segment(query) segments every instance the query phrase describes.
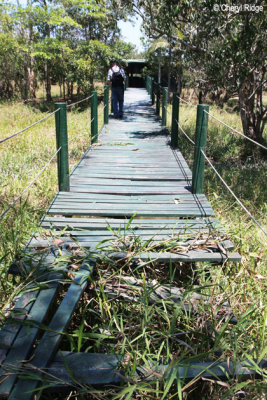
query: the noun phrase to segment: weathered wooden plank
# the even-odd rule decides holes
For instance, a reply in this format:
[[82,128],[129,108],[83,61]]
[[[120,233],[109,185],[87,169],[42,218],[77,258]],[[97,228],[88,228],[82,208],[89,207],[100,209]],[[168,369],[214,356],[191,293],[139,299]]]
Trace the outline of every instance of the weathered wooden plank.
[[[140,219],[134,218],[130,225],[130,229],[154,230],[155,231],[162,230],[173,231],[202,230],[218,230],[221,226],[218,220],[212,218],[206,219],[184,219],[186,220],[178,219]],[[90,218],[69,218],[45,217],[42,221],[42,226],[46,228],[52,227],[57,229],[69,227],[73,229],[77,228],[91,230],[106,230],[108,225],[110,225],[112,229],[124,229],[129,221],[128,219]]]
[[[38,290],[35,291],[32,291],[24,293],[19,297],[14,308],[12,312],[13,317],[9,317],[0,332],[0,365],[2,364],[18,333],[21,328],[21,321],[22,323],[30,312],[31,308],[33,305],[33,300],[36,296],[38,294]],[[30,288],[34,286],[32,285],[28,287]]]
[[[137,159],[125,160],[118,159],[116,160],[105,160],[105,164],[110,166],[111,165],[112,167],[117,165],[129,167],[150,168],[164,168],[167,172],[168,168],[171,168],[178,167],[178,165],[176,161],[170,161],[160,162],[156,159],[155,162],[147,161],[146,163],[146,161],[142,159],[138,160]],[[103,159],[99,158],[99,160],[94,159],[86,160],[83,164],[88,167],[92,165],[92,163],[97,166],[99,165],[103,165]]]
[[[102,163],[98,165],[94,165],[94,171],[110,171],[110,172],[114,171],[129,172],[133,172],[137,171],[145,173],[155,173],[156,170],[160,173],[174,173],[178,174],[180,172],[178,167],[177,169],[177,164],[174,165],[176,166],[169,166],[167,170],[163,169],[160,167],[142,167],[138,165],[133,165],[125,166],[122,171],[120,165],[114,165],[111,171],[109,166]],[[87,171],[89,172],[91,171],[87,169],[86,170],[83,162],[80,163],[75,170],[83,171]],[[183,167],[190,171],[190,170],[187,164],[184,164]]]
[[183,198],[179,196],[164,194],[167,196],[160,199],[159,197],[155,198],[156,195],[147,195],[150,197],[144,198],[140,197],[143,195],[128,195],[113,194],[113,197],[106,197],[110,193],[105,193],[101,194],[92,192],[90,197],[86,197],[87,192],[75,192],[78,196],[61,196],[57,197],[53,204],[66,203],[72,203],[105,204],[125,204],[140,205],[153,204],[157,204],[161,207],[164,205],[172,207],[186,206],[190,207],[193,206],[198,205],[198,207],[207,207],[212,208],[207,200],[203,200],[199,201],[197,199],[189,198]]
[[151,216],[158,217],[190,217],[197,216],[201,217],[208,216],[214,216],[213,210],[191,210],[193,211],[187,210],[180,210],[159,211],[147,210],[141,211],[137,209],[129,210],[124,211],[100,209],[96,210],[84,209],[85,210],[69,208],[65,209],[59,208],[54,207],[56,208],[52,208],[47,212],[51,215],[65,215],[69,216],[70,215],[91,216],[116,217],[116,216],[120,217],[125,216],[130,218],[133,214],[137,214],[137,216],[144,217],[146,216],[151,217]]
[[[96,187],[105,185],[109,186],[130,187],[137,187],[158,188],[159,186],[162,188],[172,189],[178,187],[179,187],[179,179],[173,182],[167,181],[161,181],[160,183],[155,179],[146,181],[140,180],[136,180],[114,179],[116,178],[110,179],[104,179],[95,178],[79,177],[73,176],[71,180],[72,185],[80,184],[83,185],[91,185]],[[184,182],[185,178],[183,177],[180,181]]]
[[72,175],[72,181],[76,176],[77,175],[81,179],[85,178],[90,180],[94,179],[103,180],[110,180],[114,179],[119,180],[142,181],[146,181],[165,182],[184,180],[185,176],[184,175],[164,176],[159,176],[155,177],[155,175],[147,176],[149,175],[138,175],[120,174],[113,172],[112,174],[110,171],[110,174],[105,173],[77,174],[77,173]]
[[[58,386],[58,381],[66,383],[60,386],[62,390],[64,387],[68,390],[72,387],[76,387],[76,382],[86,385],[118,384],[123,378],[119,366],[121,362],[121,356],[113,354],[83,353],[59,352],[49,366],[47,371],[51,377],[54,377],[54,381],[51,385],[51,388]],[[156,365],[149,370],[144,367],[139,367],[138,369],[146,379],[155,379],[156,375],[165,373],[169,376],[175,371],[176,376],[182,379],[190,380],[198,376],[213,379],[228,379],[229,376],[234,376],[255,377],[255,366],[248,361],[237,362],[223,361],[214,362],[214,360],[204,362],[196,360],[189,363],[183,362],[171,367],[167,365]],[[265,369],[267,360],[262,360],[258,367]]]
[[[210,226],[214,223],[216,224],[220,224],[218,220],[214,218],[181,219],[177,218],[139,218],[135,217],[131,222],[131,226],[140,226],[144,227],[159,226],[180,226],[186,225],[191,226],[204,224],[205,225]],[[81,218],[53,217],[44,217],[43,221],[51,221],[67,223],[77,223],[86,224],[90,226],[94,224],[100,224],[106,226],[108,223],[112,226],[120,226],[128,223],[130,219],[126,218]]]
[[74,383],[72,379],[76,380],[82,384],[91,385],[118,384],[121,380],[121,374],[118,369],[121,361],[121,356],[115,354],[81,353],[73,353],[62,351],[57,354],[48,367],[48,371],[50,375],[55,377],[55,382],[52,386],[57,385],[57,379],[71,386]]
[[[237,320],[232,312],[229,300],[222,303],[221,296],[213,296],[203,293],[203,287],[194,286],[194,291],[188,293],[184,288],[163,284],[156,280],[146,280],[145,287],[149,289],[148,294],[148,298],[149,304],[167,302],[172,302],[178,305],[181,310],[187,313],[193,314],[203,310],[202,306],[206,303],[218,310],[216,310],[214,315],[219,316],[220,320],[224,316],[231,323],[236,324]],[[132,276],[122,275],[111,275],[107,273],[103,273],[103,278],[105,282],[103,289],[109,298],[114,298],[130,302],[139,302],[144,293],[144,280],[138,279]]]
[[[118,202],[110,202],[91,201],[93,202],[78,200],[80,201],[57,201],[53,206],[52,204],[51,209],[56,208],[62,208],[62,210],[70,208],[74,210],[84,210],[89,212],[95,210],[102,210],[115,211],[119,209],[119,212],[125,211],[132,214],[135,212],[144,212],[148,211],[153,212],[163,211],[178,212],[186,210],[190,212],[199,212],[199,209],[211,212],[212,208],[208,204],[184,203],[174,204],[176,203],[170,203],[166,204],[162,202],[162,203],[145,203],[124,202],[126,203]],[[150,209],[153,207],[153,210]]]
[[184,201],[176,199],[178,200],[167,199],[157,200],[152,198],[148,199],[140,200],[132,198],[132,196],[125,196],[125,199],[120,198],[106,199],[103,194],[103,198],[92,198],[80,197],[80,196],[76,198],[72,196],[63,198],[61,197],[57,198],[57,201],[52,204],[57,205],[70,205],[87,204],[89,208],[89,206],[94,204],[97,205],[110,205],[114,207],[118,204],[117,208],[121,205],[128,206],[126,205],[135,206],[145,206],[152,205],[160,207],[165,209],[169,207],[172,208],[189,207],[189,208],[198,206],[199,207],[206,207],[211,208],[208,201],[197,202],[189,199]]
[[[2,364],[5,358],[15,339],[23,325],[22,324],[25,319],[29,315],[35,299],[39,293],[39,289],[34,290],[36,287],[36,283],[30,283],[24,288],[24,292],[18,295],[18,297],[14,307],[10,312],[10,314],[7,318],[4,325],[0,331],[0,365]],[[47,270],[47,266],[55,260],[55,255],[49,252],[48,254],[44,254],[38,262],[37,260],[36,273],[32,275],[34,279],[41,284],[42,281],[47,280],[48,274]],[[29,266],[29,272],[32,271],[33,265]],[[31,262],[32,264],[33,260],[32,258]]]
[[[15,373],[22,364],[29,356],[36,338],[39,330],[38,325],[44,321],[51,305],[52,305],[56,295],[58,284],[58,274],[51,274],[47,276],[49,282],[46,287],[39,291],[36,299],[30,311],[30,314],[25,321],[26,325],[21,328],[15,340],[4,361],[0,370],[0,374],[3,378],[0,384],[0,392],[3,397],[9,394],[16,380],[16,373]],[[9,374],[12,370],[13,374]]]
[[[62,337],[61,332],[64,332],[67,325],[80,298],[82,293],[87,286],[88,278],[91,274],[93,270],[92,264],[89,260],[84,262],[80,269],[76,274],[74,281],[70,286],[65,296],[53,317],[48,327],[38,345],[34,352],[33,358],[29,364],[37,369],[35,371],[38,375],[38,369],[46,368],[57,350]],[[30,394],[26,392],[36,389],[40,381],[31,379],[30,380],[24,379],[19,379],[15,387],[12,391],[9,397],[10,400],[14,400],[18,399],[23,400],[30,400],[34,395],[34,393]],[[24,367],[27,368],[27,363]]]
[[[190,263],[195,262],[205,261],[219,264],[228,261],[240,262],[241,258],[239,253],[230,253],[226,255],[222,252],[210,252],[206,250],[202,250],[198,251],[189,251],[186,253],[153,253],[151,252],[138,254],[130,259],[134,261],[156,262],[163,262],[167,263],[171,260],[174,262],[186,262]],[[109,257],[116,259],[123,259],[128,257],[127,253],[119,252],[114,252],[113,254],[109,253]]]
[[161,229],[147,230],[142,228],[140,229],[124,230],[114,229],[114,234],[108,230],[75,230],[73,229],[65,234],[64,237],[76,237],[80,239],[84,237],[88,238],[88,241],[92,237],[96,237],[102,240],[102,237],[109,238],[117,238],[113,235],[117,234],[121,237],[125,236],[126,237],[139,237],[143,239],[144,237],[149,238],[154,238],[156,241],[160,236],[163,240],[173,238],[192,236],[197,236],[201,232],[202,234],[201,239],[205,242],[206,238],[212,238],[212,232],[206,228],[207,229],[183,229],[183,231],[179,230],[169,229]]
[[178,194],[189,193],[189,189],[186,183],[180,186],[175,189],[166,190],[166,188],[160,188],[160,187],[156,190],[152,188],[127,188],[104,186],[97,186],[99,187],[84,184],[84,185],[71,184],[71,188],[72,192],[89,192],[93,193],[116,194],[125,194],[123,195],[141,194],[139,195],[146,194],[154,195],[159,194]]
[[[148,242],[151,244],[155,244],[168,243],[168,247],[172,248],[177,247],[186,248],[187,250],[191,246],[195,247],[194,251],[198,251],[202,248],[209,251],[220,251],[220,248],[218,246],[218,239],[214,240],[209,238],[209,237],[197,240],[173,235],[159,235],[161,234],[148,235],[142,234],[144,235],[130,234],[125,236],[123,235],[114,236],[110,235],[99,235],[96,233],[94,237],[94,235],[76,235],[72,233],[69,237],[67,236],[62,236],[54,241],[57,242],[63,241],[61,242],[65,245],[70,245],[73,247],[91,247],[96,245],[102,241],[110,241],[110,243],[113,241],[117,242],[119,241],[128,240],[127,241],[140,239],[143,243]],[[220,244],[221,247],[226,250],[233,250],[234,248],[233,244],[229,241],[221,241]],[[54,244],[53,239],[49,241],[50,246]],[[72,244],[75,240],[78,242],[76,246]],[[47,241],[43,242],[47,244]],[[37,244],[38,239],[36,239]]]
[[152,200],[154,201],[161,200],[174,202],[181,201],[185,202],[190,201],[194,201],[200,203],[204,201],[209,202],[204,194],[193,194],[189,192],[178,195],[167,194],[141,195],[134,195],[126,196],[118,194],[108,195],[110,194],[103,194],[75,192],[60,192],[56,195],[55,199],[73,198],[77,199],[79,198],[104,200],[105,199],[109,200],[110,199],[128,200],[139,201],[148,201]]

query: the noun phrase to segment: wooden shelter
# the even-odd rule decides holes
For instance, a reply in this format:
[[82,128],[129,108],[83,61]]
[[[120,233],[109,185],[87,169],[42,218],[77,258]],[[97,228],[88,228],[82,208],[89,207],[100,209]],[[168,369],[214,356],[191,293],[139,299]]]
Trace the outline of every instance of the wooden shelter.
[[143,68],[146,66],[147,62],[145,59],[129,59],[127,60],[126,61],[127,65],[126,69],[126,73],[129,77],[129,87],[144,88],[145,86],[145,80],[142,73]]

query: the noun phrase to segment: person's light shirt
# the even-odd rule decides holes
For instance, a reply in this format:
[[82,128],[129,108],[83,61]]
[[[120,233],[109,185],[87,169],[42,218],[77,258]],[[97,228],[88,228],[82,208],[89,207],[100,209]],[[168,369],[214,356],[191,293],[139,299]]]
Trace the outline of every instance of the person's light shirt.
[[126,80],[126,76],[124,71],[122,67],[121,69],[120,67],[116,65],[114,66],[110,69],[109,68],[108,75],[108,81],[111,81],[112,79],[113,72],[119,72],[119,70],[122,76],[124,80],[125,78]]

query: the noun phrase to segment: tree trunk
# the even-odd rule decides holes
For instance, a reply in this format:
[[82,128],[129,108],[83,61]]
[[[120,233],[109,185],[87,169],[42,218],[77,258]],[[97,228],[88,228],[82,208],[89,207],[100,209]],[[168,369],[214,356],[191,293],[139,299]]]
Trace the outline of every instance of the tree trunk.
[[66,99],[65,86],[65,80],[63,77],[63,95],[64,101]]
[[159,50],[158,61],[158,84],[161,84],[161,53]]
[[181,96],[182,90],[182,85],[183,73],[182,66],[180,66],[179,69],[179,71],[177,79],[177,91],[179,95],[180,96]]
[[202,90],[199,91],[198,99],[198,103],[201,104],[202,104],[202,100],[203,94]]
[[[52,101],[51,90],[51,77],[50,66],[50,62],[48,59],[45,65],[45,73],[46,91],[46,99],[48,102]],[[46,25],[46,37],[49,38],[50,38],[51,34],[50,27],[48,23]],[[48,11],[46,0],[44,0],[44,7],[46,11],[47,13]]]
[[31,99],[35,99],[36,98],[35,85],[34,63],[34,57],[31,55],[33,51],[33,26],[34,25],[30,24],[29,31],[29,47],[30,53],[28,56],[27,77],[28,75],[28,85],[29,95]]
[[51,100],[52,102],[51,89],[51,85],[50,68],[49,61],[47,61],[45,65],[45,81],[46,97],[46,101],[50,102]]
[[244,134],[258,141],[259,142],[263,142],[263,136],[262,136],[265,123],[266,123],[266,109],[264,110],[262,99],[262,84],[263,76],[261,80],[255,72],[250,74],[243,82],[240,86],[238,94],[239,98],[239,103],[241,120]]
[[26,54],[26,58],[24,68],[24,78],[22,88],[22,97],[24,100],[28,100],[28,84],[29,80],[28,75],[28,68],[27,61],[28,57]]
[[168,62],[168,102],[170,105],[170,98],[171,86],[170,88],[171,84],[171,66],[172,54],[172,50],[170,45],[169,49]]

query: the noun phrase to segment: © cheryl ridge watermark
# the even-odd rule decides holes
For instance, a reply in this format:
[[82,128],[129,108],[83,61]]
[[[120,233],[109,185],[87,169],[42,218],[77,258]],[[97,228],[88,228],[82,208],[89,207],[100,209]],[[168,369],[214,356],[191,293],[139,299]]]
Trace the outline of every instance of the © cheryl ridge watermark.
[[235,13],[246,12],[251,12],[258,13],[264,11],[264,7],[262,6],[261,6],[250,4],[231,5],[227,4],[214,4],[213,9],[215,11],[231,12]]

